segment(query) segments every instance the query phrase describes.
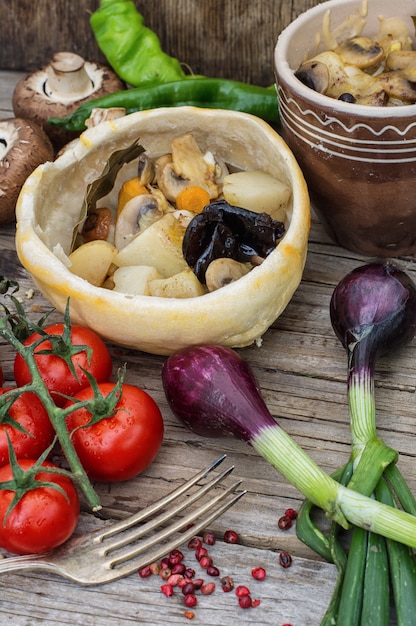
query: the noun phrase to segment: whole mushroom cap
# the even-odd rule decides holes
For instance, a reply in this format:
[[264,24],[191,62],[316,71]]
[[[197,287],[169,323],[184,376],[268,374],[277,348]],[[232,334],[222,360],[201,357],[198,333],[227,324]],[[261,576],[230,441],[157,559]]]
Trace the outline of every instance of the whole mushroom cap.
[[19,193],[27,177],[41,164],[54,159],[54,151],[51,141],[41,128],[36,123],[20,118],[0,119],[0,224],[11,222],[15,217],[15,207]]
[[47,120],[52,117],[63,117],[71,113],[84,102],[93,99],[121,90],[125,87],[123,81],[108,67],[102,64],[86,61],[78,55],[71,52],[59,52],[54,55],[49,64],[37,71],[30,73],[18,82],[13,93],[13,110],[16,117],[22,117],[34,121],[46,132],[57,150],[70,141],[77,137],[79,133],[67,131],[48,124]]

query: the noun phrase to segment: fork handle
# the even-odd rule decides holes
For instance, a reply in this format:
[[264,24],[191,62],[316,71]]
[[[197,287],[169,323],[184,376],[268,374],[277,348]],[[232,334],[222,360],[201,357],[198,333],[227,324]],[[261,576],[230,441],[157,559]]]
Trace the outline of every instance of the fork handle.
[[56,572],[56,566],[50,563],[45,560],[45,554],[41,554],[37,555],[26,555],[11,557],[6,557],[0,560],[0,574],[11,572],[27,570],[36,571]]

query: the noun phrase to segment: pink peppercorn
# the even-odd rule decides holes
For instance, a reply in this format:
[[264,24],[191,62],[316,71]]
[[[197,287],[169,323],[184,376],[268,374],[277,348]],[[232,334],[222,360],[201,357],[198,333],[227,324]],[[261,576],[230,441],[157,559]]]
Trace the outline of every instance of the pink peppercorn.
[[184,558],[184,557],[183,553],[179,550],[172,550],[170,554],[169,555],[169,565],[172,566],[182,562]]
[[236,587],[235,592],[236,596],[239,597],[248,596],[250,595],[250,591],[248,587],[244,585],[240,585]]
[[224,592],[228,592],[232,591],[234,587],[234,583],[233,579],[229,576],[225,576],[220,579],[220,583]]
[[292,526],[292,520],[289,516],[285,515],[282,515],[278,520],[278,527],[282,530],[287,530],[291,528]]
[[172,587],[180,585],[183,579],[183,575],[181,574],[173,574],[168,578],[167,583],[168,584],[172,586]]
[[196,606],[197,602],[197,597],[192,593],[189,594],[184,597],[184,602],[187,607],[192,607]]
[[207,567],[206,571],[209,576],[211,576],[215,577],[220,575],[220,572],[218,568],[213,565],[209,565],[211,566]]
[[202,546],[202,542],[201,539],[196,536],[192,538],[191,538],[188,543],[188,548],[191,549],[196,549],[201,547]]
[[207,556],[208,556],[208,551],[207,549],[203,547],[200,547],[195,550],[195,556],[198,561],[200,561],[202,557]]
[[292,508],[288,508],[285,512],[285,515],[291,519],[294,520],[297,518],[298,514],[296,510]]
[[255,598],[257,599],[252,599],[252,607],[255,608],[259,606],[261,602],[260,599],[259,599]]
[[171,569],[168,567],[164,567],[166,568],[161,569],[159,573],[159,575],[163,580],[167,580],[172,574]]
[[208,556],[203,556],[199,561],[201,568],[206,569],[211,566],[212,566],[213,562],[212,558]]
[[167,597],[171,597],[174,593],[173,587],[172,586],[168,584],[165,584],[160,587],[160,588],[163,594]]
[[216,541],[216,539],[215,534],[211,532],[208,532],[203,535],[202,540],[206,545],[214,545]]
[[138,575],[142,578],[146,578],[151,576],[152,574],[152,572],[149,566],[146,566],[138,570]]
[[227,543],[234,544],[238,543],[239,539],[238,534],[233,530],[228,530],[224,532],[224,542]]
[[215,583],[213,582],[210,582],[203,584],[200,589],[202,595],[209,595],[213,593],[216,587]]
[[238,600],[239,606],[244,609],[247,609],[252,607],[252,600],[250,596],[249,595],[245,595],[238,598]]
[[265,579],[266,575],[266,570],[262,567],[256,567],[252,569],[251,573],[254,579],[261,581],[263,581]]

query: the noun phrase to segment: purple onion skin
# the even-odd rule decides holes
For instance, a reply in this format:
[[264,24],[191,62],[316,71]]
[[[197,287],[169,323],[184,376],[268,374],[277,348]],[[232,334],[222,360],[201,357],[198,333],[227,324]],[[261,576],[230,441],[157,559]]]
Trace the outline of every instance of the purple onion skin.
[[333,293],[330,304],[330,315],[333,329],[346,350],[353,351],[357,347],[367,363],[379,356],[385,355],[408,344],[416,333],[416,286],[405,272],[388,262],[382,263],[375,262],[357,268],[345,276],[339,283]]
[[215,345],[198,345],[184,349],[169,357],[162,368],[162,380],[165,394],[172,412],[192,431],[204,437],[216,437],[233,436],[249,443],[264,428],[277,425],[267,408],[261,394],[254,374],[249,364],[232,349]]

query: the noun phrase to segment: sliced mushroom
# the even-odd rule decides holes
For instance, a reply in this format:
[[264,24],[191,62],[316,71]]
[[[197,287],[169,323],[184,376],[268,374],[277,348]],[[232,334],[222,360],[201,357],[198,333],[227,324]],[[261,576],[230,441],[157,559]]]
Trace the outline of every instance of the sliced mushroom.
[[12,222],[15,216],[15,205],[21,189],[26,179],[38,165],[44,162],[53,160],[54,152],[52,145],[48,137],[36,123],[20,118],[0,119],[0,224]]
[[91,112],[90,116],[85,122],[85,126],[88,128],[94,127],[103,122],[115,119],[122,117],[126,114],[126,109],[122,107],[113,107],[109,108],[93,108]]
[[319,93],[324,94],[327,92],[329,84],[329,71],[327,65],[324,63],[313,59],[303,63],[295,73],[295,76],[304,84],[308,87]]
[[111,69],[101,64],[88,62],[78,55],[71,52],[57,52],[48,65],[41,69],[28,75],[18,82],[13,93],[13,107],[15,116],[25,118],[34,121],[47,133],[57,150],[69,141],[80,134],[69,132],[46,123],[50,117],[63,117],[73,111],[83,102],[124,88],[124,84]]
[[208,265],[205,276],[206,285],[209,291],[214,291],[231,283],[237,280],[248,273],[250,271],[246,264],[242,263],[230,258],[219,258],[214,260]]
[[145,185],[151,184],[154,182],[156,174],[156,168],[154,160],[149,156],[147,152],[143,152],[139,157],[138,162],[138,177],[140,184]]
[[412,70],[399,70],[392,72],[387,72],[379,76],[378,79],[384,90],[390,98],[396,98],[406,102],[416,102],[416,67]]
[[160,208],[158,200],[153,194],[141,194],[128,201],[117,219],[115,230],[115,245],[118,250],[122,249],[137,235],[163,216],[163,212]]
[[403,50],[412,50],[412,40],[407,23],[402,19],[397,17],[385,18],[381,16],[378,18],[380,23],[379,30],[375,39],[384,47],[386,51],[389,50],[392,43],[398,43]]
[[388,55],[386,59],[386,66],[391,70],[401,70],[416,69],[416,50],[392,50]]
[[177,175],[173,162],[165,164],[158,174],[157,181],[158,186],[169,202],[175,202],[176,198],[182,189],[189,185],[190,181],[183,178]]
[[346,40],[339,45],[335,50],[340,56],[345,63],[362,69],[371,67],[382,61],[384,56],[384,49],[377,43],[373,40],[367,37],[355,37]]
[[330,28],[331,12],[328,8],[324,16],[322,30],[325,47],[328,50],[333,50],[342,42],[348,39],[359,36],[363,30],[366,24],[366,9],[363,2],[363,4],[355,13],[350,15],[337,27],[332,30]]
[[207,189],[211,199],[218,197],[219,191],[216,181],[216,165],[215,160],[211,152],[208,152],[204,155],[200,149],[197,142],[191,133],[189,133],[174,138],[171,143],[172,159],[174,170],[177,176],[181,178],[189,181],[194,185],[198,185]]

